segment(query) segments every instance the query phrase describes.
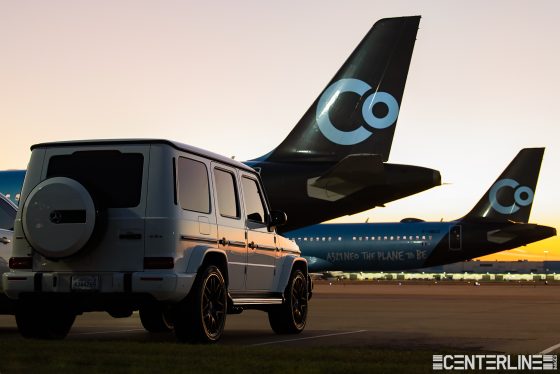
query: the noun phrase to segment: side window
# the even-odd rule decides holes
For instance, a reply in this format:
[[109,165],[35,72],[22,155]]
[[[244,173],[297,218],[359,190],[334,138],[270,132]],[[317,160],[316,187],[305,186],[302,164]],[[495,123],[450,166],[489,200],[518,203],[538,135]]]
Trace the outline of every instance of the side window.
[[256,181],[246,177],[242,178],[243,193],[245,204],[246,209],[247,219],[254,222],[265,223],[265,209],[261,192],[259,187]]
[[219,169],[214,169],[214,176],[216,188],[218,204],[218,210],[221,216],[232,218],[240,218],[240,213],[238,197],[235,185],[235,178],[232,173]]
[[15,217],[17,212],[7,203],[0,198],[0,229],[13,230]]
[[210,213],[210,202],[209,183],[207,169],[205,164],[201,162],[186,158],[180,156],[178,163],[178,193],[180,206],[184,209],[204,213]]

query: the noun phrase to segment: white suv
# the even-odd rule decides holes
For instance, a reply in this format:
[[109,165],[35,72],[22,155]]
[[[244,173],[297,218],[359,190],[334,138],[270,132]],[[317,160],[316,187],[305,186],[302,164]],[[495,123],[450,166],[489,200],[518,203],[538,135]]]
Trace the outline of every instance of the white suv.
[[285,213],[270,211],[259,176],[253,169],[239,162],[190,146],[165,140],[104,140],[34,144],[15,223],[14,244],[9,273],[3,275],[4,290],[9,297],[18,300],[16,319],[21,334],[26,337],[63,338],[69,331],[77,314],[89,311],[106,311],[114,317],[127,317],[138,309],[143,326],[151,332],[173,330],[180,341],[215,342],[222,336],[226,313],[239,313],[244,309],[259,309],[268,312],[271,328],[278,333],[300,333],[305,327],[311,287],[306,262],[295,243],[277,234],[275,228],[286,221]]

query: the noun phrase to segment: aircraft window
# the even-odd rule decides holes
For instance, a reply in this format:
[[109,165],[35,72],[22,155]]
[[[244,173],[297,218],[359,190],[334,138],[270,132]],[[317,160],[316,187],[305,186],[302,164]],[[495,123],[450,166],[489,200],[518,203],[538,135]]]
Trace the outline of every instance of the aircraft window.
[[318,237],[316,237],[316,241],[320,241],[320,238]]
[[0,229],[13,230],[14,226],[14,222],[16,214],[16,210],[6,202],[0,199]]
[[309,240],[312,241],[315,239],[312,237],[311,236]]
[[306,237],[305,236],[303,240],[306,241],[309,239]]
[[263,203],[263,199],[261,191],[258,184],[256,180],[244,177],[242,179],[242,185],[247,219],[254,222],[262,223],[266,223],[265,207]]
[[356,237],[354,237],[351,239],[355,241],[356,239]]
[[381,240],[381,236],[379,236],[378,235],[377,240]]
[[143,155],[138,153],[122,153],[118,151],[79,151],[71,154],[52,156],[49,161],[46,178],[63,177],[74,179],[84,186],[93,196],[97,200],[108,208],[128,208],[138,206],[141,200],[144,159]]
[[11,195],[12,194],[7,193],[9,194],[5,194],[5,197],[9,199],[10,199]]
[[400,240],[400,236],[397,236],[396,240]]
[[432,235],[430,235],[429,238],[429,240],[432,240]]
[[324,237],[322,237],[322,241],[325,241],[327,239]]
[[341,241],[343,239],[340,237],[338,237],[338,241]]
[[214,176],[216,184],[217,197],[218,201],[218,209],[221,216],[232,218],[240,218],[240,213],[238,197],[235,184],[235,178],[232,173],[219,169],[214,169]]
[[372,235],[371,240],[375,240],[375,237],[373,236]]
[[208,175],[206,165],[202,162],[182,157],[179,157],[178,166],[178,187],[179,201],[182,208],[187,210],[204,213],[210,213],[210,199]]
[[422,240],[425,240],[426,238],[426,236],[422,236]]
[[365,239],[367,242],[369,239],[369,237],[366,236]]
[[417,234],[416,239],[417,240],[419,240],[419,236]]
[[357,240],[362,241],[362,237],[358,237],[360,238]]
[[384,240],[387,240],[389,238],[386,236],[384,236]]
[[331,241],[333,239],[330,237],[328,237],[328,241]]
[[394,237],[392,236],[391,235],[390,240],[394,240]]
[[17,195],[16,193],[15,200],[19,202],[21,196],[19,193]]

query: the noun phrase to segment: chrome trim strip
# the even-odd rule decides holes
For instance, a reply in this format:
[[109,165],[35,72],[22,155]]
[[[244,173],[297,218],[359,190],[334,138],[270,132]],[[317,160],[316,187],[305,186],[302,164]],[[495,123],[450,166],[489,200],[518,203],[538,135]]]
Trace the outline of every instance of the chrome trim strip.
[[276,251],[276,247],[274,247],[262,245],[261,246],[260,244],[256,246],[258,247],[256,248],[265,250],[270,251]]
[[247,263],[248,266],[259,267],[275,268],[277,266],[273,265],[259,264],[250,263]]
[[181,235],[180,240],[183,241],[195,241],[213,244],[217,244],[219,240],[215,239],[208,238],[202,237],[197,237],[193,236]]
[[239,247],[244,248],[246,247],[246,243],[241,241],[228,241],[229,246]]

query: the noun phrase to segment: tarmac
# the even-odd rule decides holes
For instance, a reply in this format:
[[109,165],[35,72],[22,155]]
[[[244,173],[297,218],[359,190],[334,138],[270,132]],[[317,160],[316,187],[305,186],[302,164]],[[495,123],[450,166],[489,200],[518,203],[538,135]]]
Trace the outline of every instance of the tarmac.
[[[450,282],[429,283],[407,282],[322,282],[316,283],[309,310],[308,323],[304,332],[297,335],[276,335],[270,330],[266,313],[258,311],[245,311],[239,315],[228,315],[224,334],[220,344],[255,346],[335,346],[378,347],[382,349],[404,350],[425,349],[436,353],[446,349],[525,354],[560,353],[560,286],[540,283],[483,283],[479,285]],[[173,333],[151,334],[143,330],[137,312],[131,318],[115,319],[104,313],[87,313],[78,317],[67,339],[92,340],[175,341]],[[14,316],[0,316],[0,338],[5,339],[22,339],[18,334]]]

